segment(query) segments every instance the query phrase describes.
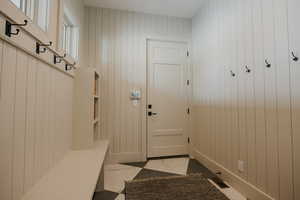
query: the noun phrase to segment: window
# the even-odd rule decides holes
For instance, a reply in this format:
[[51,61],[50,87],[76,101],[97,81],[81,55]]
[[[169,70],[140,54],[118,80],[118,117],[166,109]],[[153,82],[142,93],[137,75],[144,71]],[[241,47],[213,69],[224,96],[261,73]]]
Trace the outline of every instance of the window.
[[24,13],[36,24],[43,30],[46,31],[48,30],[49,19],[50,1],[52,0],[11,0],[16,6],[17,7]]
[[38,25],[45,31],[49,30],[48,29],[49,19],[50,1],[48,0],[32,0],[35,1],[35,9],[36,11],[34,16],[34,22]]
[[78,27],[75,26],[70,19],[70,18],[65,15],[64,18],[62,30],[62,37],[61,35],[62,43],[62,47],[65,52],[76,60],[78,59],[78,44],[79,36],[78,38],[79,32]]

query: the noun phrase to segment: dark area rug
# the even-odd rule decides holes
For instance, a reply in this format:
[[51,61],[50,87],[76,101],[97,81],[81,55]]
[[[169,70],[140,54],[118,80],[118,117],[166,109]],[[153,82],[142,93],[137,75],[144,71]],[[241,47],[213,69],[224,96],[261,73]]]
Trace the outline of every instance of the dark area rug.
[[125,183],[125,192],[126,200],[230,200],[214,186],[205,178],[200,174],[192,174],[188,176],[183,176],[151,178],[147,179],[130,181]]

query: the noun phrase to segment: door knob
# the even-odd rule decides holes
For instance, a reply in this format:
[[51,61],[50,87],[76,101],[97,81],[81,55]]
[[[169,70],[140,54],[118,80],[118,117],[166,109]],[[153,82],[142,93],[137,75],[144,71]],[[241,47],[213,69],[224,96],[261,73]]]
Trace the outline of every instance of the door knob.
[[158,114],[153,112],[148,112],[148,116],[154,116]]

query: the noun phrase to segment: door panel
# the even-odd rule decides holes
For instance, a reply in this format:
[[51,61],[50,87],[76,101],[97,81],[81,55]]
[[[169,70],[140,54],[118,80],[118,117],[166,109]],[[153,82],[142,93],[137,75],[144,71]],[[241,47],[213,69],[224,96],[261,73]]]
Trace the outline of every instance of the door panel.
[[148,157],[154,157],[178,155],[187,154],[187,140],[186,136],[187,116],[187,94],[186,75],[187,69],[186,60],[187,62],[186,53],[187,48],[186,44],[182,43],[154,41],[148,41],[148,104],[153,107],[148,108],[148,112],[152,112],[152,116],[148,116]]

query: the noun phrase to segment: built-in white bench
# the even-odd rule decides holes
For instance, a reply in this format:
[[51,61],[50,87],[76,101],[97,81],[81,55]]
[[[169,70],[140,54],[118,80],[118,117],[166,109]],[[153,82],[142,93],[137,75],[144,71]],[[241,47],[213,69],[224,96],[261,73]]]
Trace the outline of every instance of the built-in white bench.
[[109,143],[108,141],[99,141],[95,143],[93,148],[89,150],[71,151],[66,155],[64,159],[60,162],[46,175],[28,192],[25,195],[21,200],[91,200],[93,196],[95,190],[99,190],[103,189],[104,185],[104,174],[103,172],[104,168],[103,166],[108,149]]

